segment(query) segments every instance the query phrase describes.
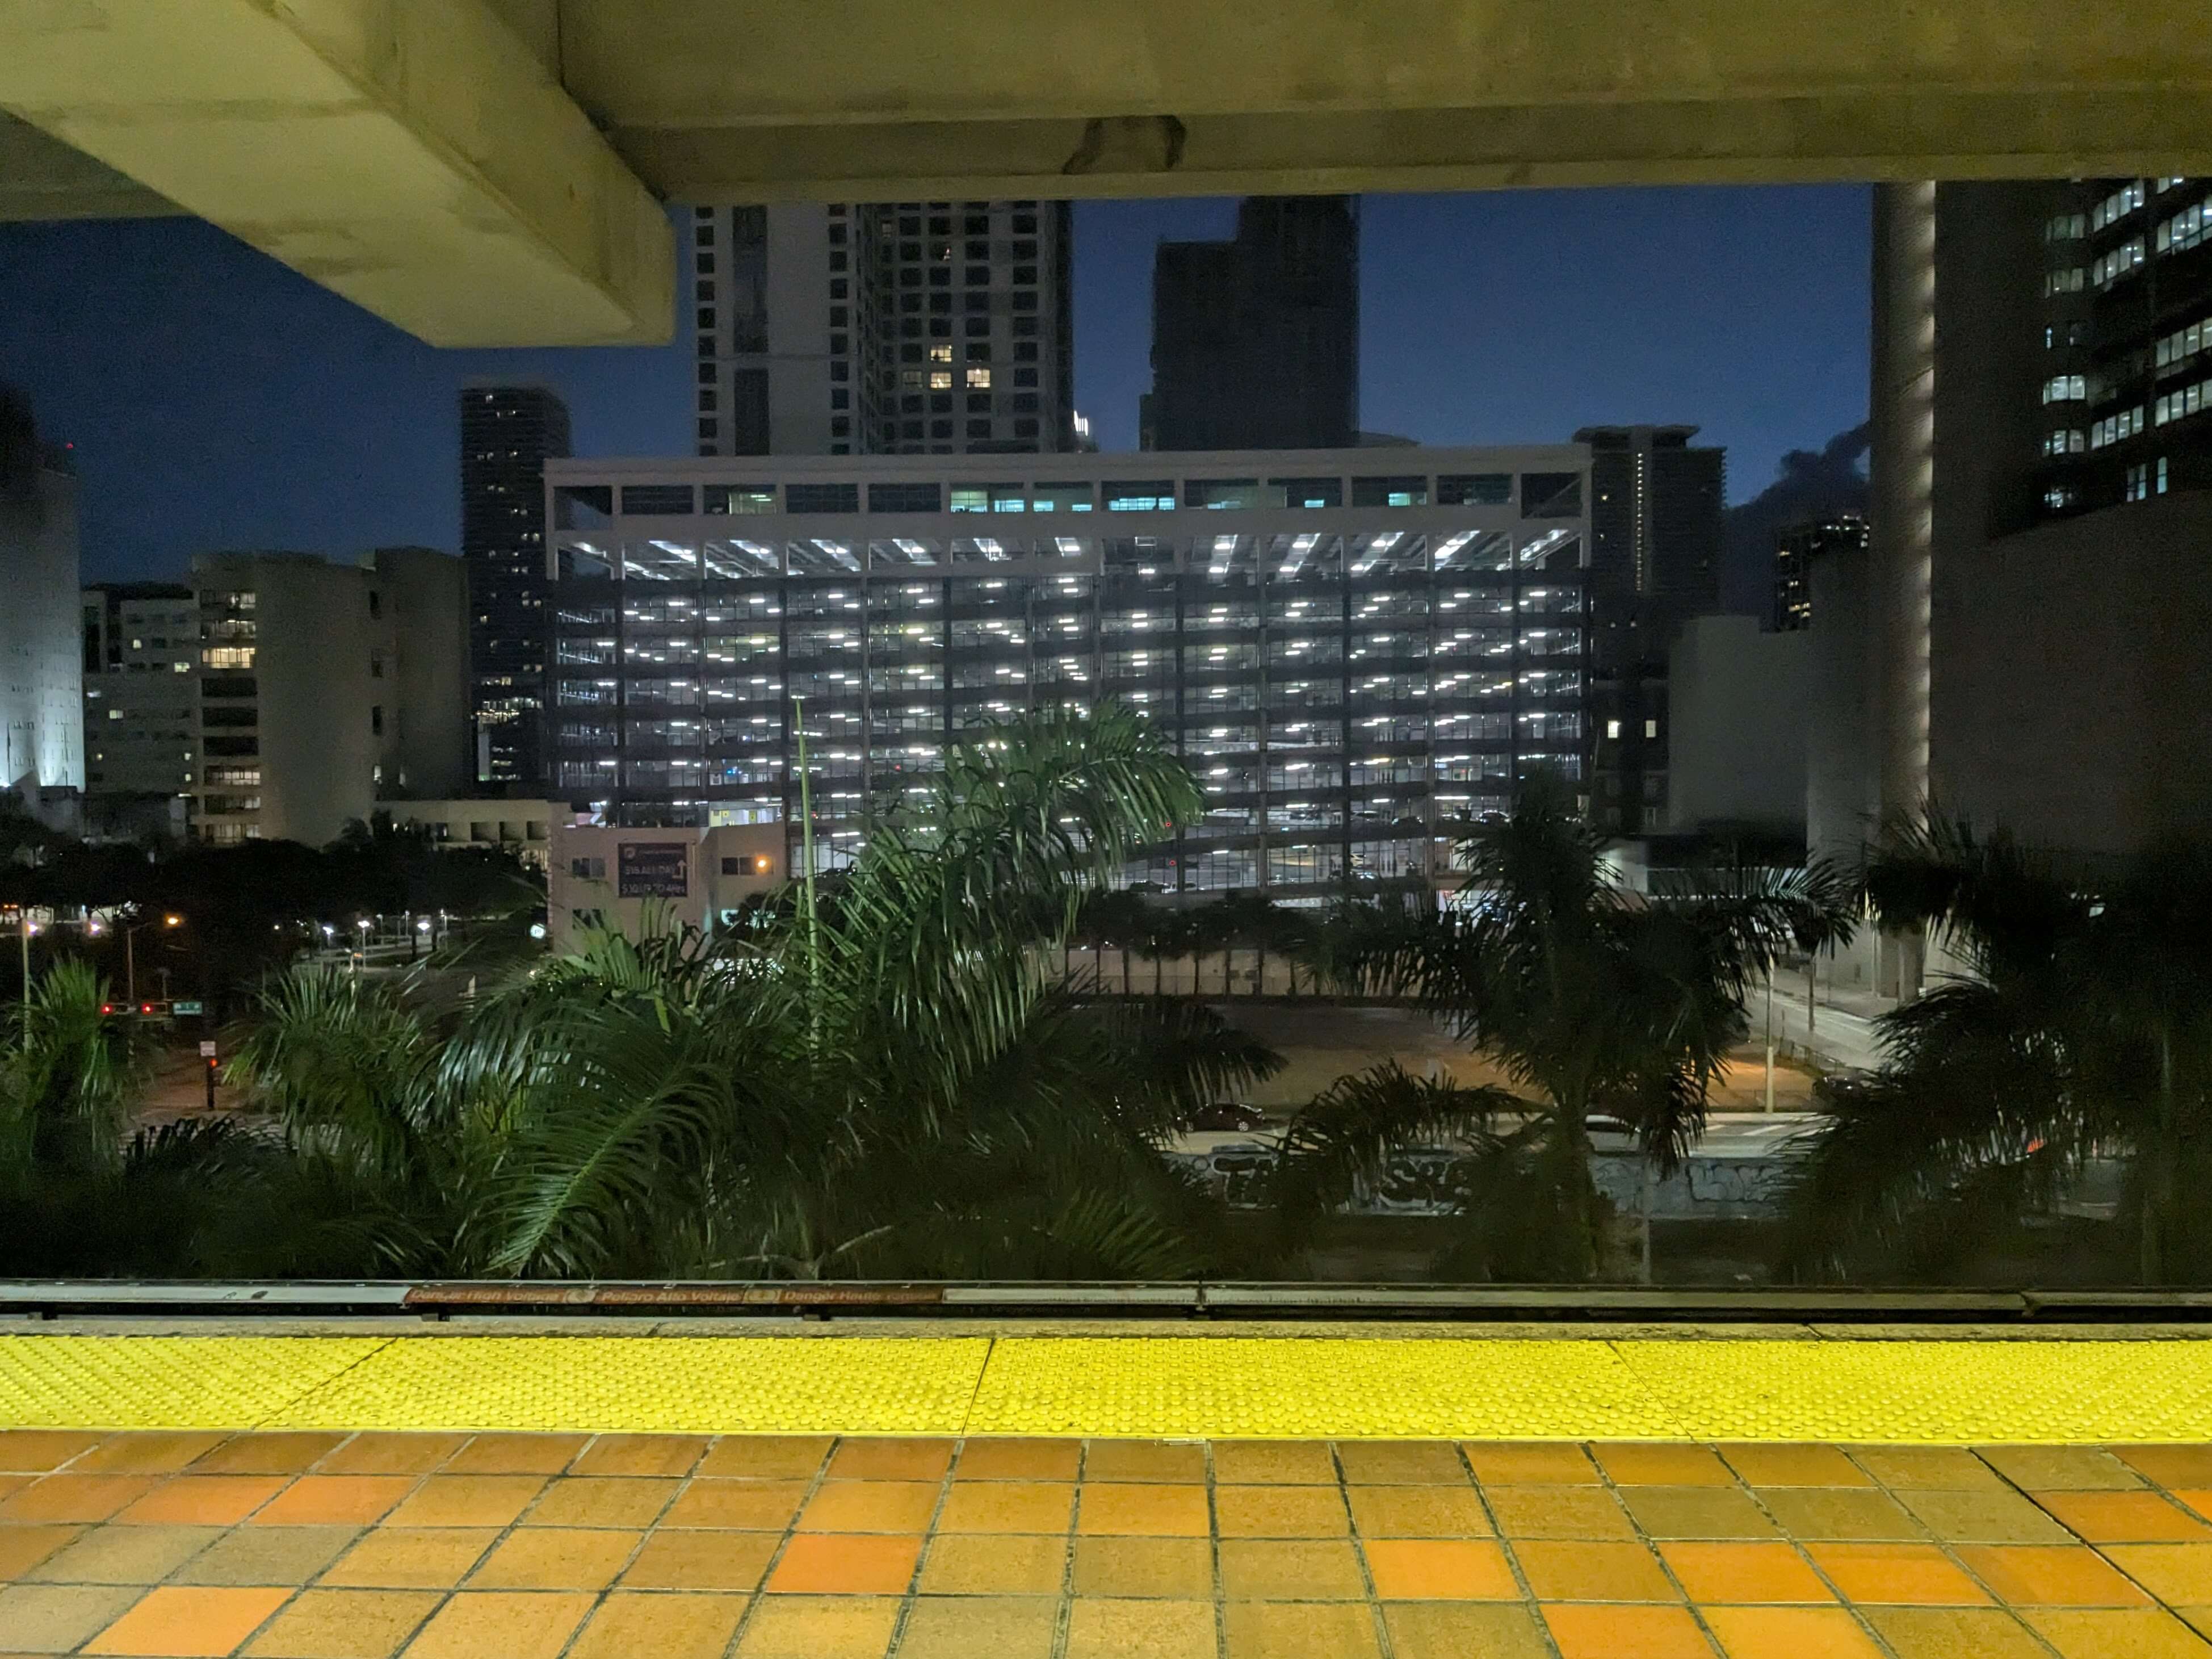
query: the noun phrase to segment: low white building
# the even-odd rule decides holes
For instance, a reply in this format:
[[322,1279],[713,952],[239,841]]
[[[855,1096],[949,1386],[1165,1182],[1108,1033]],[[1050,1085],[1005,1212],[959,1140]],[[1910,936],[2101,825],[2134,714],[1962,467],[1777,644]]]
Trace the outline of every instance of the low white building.
[[504,799],[451,799],[431,800],[391,800],[381,805],[397,828],[425,830],[436,847],[450,849],[495,848],[511,854],[539,869],[546,866],[555,821],[566,815],[566,810],[550,801]]
[[651,917],[709,929],[734,924],[749,902],[777,888],[788,878],[783,827],[773,823],[706,828],[641,828],[555,823],[548,878],[548,927],[556,949],[570,945],[578,927],[611,924],[635,937]]

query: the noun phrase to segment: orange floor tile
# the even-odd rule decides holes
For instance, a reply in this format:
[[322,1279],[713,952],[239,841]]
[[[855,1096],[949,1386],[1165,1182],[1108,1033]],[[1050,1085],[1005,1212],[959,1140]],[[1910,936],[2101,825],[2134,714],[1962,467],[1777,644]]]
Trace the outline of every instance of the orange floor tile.
[[2212,1659],[2212,1447],[1880,1448],[1792,1445],[844,1439],[821,1437],[88,1434],[0,1433],[0,1650],[21,1653],[281,1659]]

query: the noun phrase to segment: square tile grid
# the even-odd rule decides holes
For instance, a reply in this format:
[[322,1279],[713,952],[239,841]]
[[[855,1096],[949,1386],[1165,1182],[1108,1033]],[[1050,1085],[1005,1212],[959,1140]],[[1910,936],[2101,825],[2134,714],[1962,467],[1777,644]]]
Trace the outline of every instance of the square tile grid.
[[617,1435],[0,1435],[0,1647],[13,1652],[316,1659],[434,1659],[438,1654],[763,1656],[1079,1659],[1094,1653],[1264,1659],[1462,1655],[1536,1659],[1948,1659],[1960,1655],[2212,1656],[2212,1448],[1946,1448],[1385,1442],[1168,1442]]

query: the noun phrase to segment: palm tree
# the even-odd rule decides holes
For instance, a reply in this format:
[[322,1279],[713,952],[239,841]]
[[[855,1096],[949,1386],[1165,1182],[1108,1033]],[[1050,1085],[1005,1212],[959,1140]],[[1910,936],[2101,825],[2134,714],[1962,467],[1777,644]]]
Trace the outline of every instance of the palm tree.
[[2105,871],[1932,815],[1887,827],[1866,870],[1869,901],[1883,927],[1927,931],[1964,969],[1881,1020],[1887,1062],[1868,1086],[1845,1092],[1792,1195],[1784,1266],[1798,1275],[1943,1274],[2078,1182],[2094,1161],[2116,1158],[2127,1172],[2122,1214],[2132,1229],[2133,1274],[2146,1285],[2203,1277],[2212,1261],[2212,1231],[2198,1197],[2212,1171],[2212,849],[2200,843],[2164,845]]
[[237,1270],[271,1214],[253,1190],[268,1162],[264,1149],[227,1123],[189,1121],[132,1133],[130,1119],[144,1071],[125,1024],[104,1012],[109,988],[88,964],[63,960],[36,978],[27,1003],[9,1012],[0,1055],[0,1255],[13,1273],[38,1275],[173,1277]]
[[1159,1152],[1188,1112],[1279,1063],[1204,1011],[1160,1000],[1095,1000],[1056,982],[1044,964],[1076,926],[1079,904],[1162,825],[1197,813],[1201,797],[1148,721],[1115,704],[1085,716],[1039,713],[952,749],[924,800],[878,827],[849,869],[797,890],[745,931],[710,939],[687,929],[586,935],[579,949],[488,998],[442,1042],[349,981],[299,975],[266,1004],[264,1032],[240,1060],[240,1074],[279,1107],[295,1141],[339,1164],[405,1222],[395,1255],[418,1236],[440,1237],[451,1270],[515,1274],[760,1276],[1171,1274],[1197,1270],[1220,1248],[1212,1207]]
[[1689,871],[1643,895],[1621,885],[1560,781],[1540,776],[1523,787],[1510,816],[1480,824],[1456,848],[1466,881],[1459,904],[1420,913],[1391,903],[1331,923],[1324,946],[1339,981],[1413,1000],[1500,1067],[1512,1086],[1467,1089],[1421,1082],[1388,1068],[1341,1084],[1298,1116],[1289,1133],[1279,1189],[1293,1229],[1401,1147],[1457,1140],[1469,1151],[1455,1195],[1461,1237],[1447,1258],[1468,1272],[1586,1278],[1607,1264],[1606,1215],[1590,1176],[1589,1115],[1604,1112],[1630,1122],[1662,1173],[1674,1166],[1703,1127],[1709,1089],[1729,1048],[1746,1036],[1745,994],[1755,977],[1790,946],[1847,933],[1839,883],[1824,866],[1782,872],[1733,865]]

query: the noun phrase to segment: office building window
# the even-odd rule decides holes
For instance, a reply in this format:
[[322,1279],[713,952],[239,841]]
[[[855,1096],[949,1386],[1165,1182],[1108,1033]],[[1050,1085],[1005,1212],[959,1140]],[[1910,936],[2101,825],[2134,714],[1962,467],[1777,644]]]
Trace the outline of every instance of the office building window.
[[790,484],[786,487],[787,509],[791,514],[849,514],[860,511],[858,483],[840,483]]
[[775,491],[773,486],[763,485],[732,484],[706,486],[703,490],[703,511],[709,515],[773,514],[777,510]]
[[1437,501],[1439,505],[1505,505],[1510,502],[1512,481],[1510,474],[1495,473],[1468,475],[1442,475],[1436,479]]
[[1188,507],[1213,510],[1249,510],[1265,505],[1257,479],[1188,479],[1184,482],[1184,501]]
[[1267,506],[1309,508],[1333,508],[1343,506],[1343,480],[1334,477],[1303,478],[1278,478],[1268,480]]
[[868,489],[868,508],[872,513],[935,513],[943,510],[943,488],[936,483],[870,483]]
[[2154,367],[2160,370],[2182,366],[2208,349],[2212,349],[2212,319],[2208,319],[2162,336],[2156,341],[2154,350]]
[[624,514],[688,515],[694,512],[693,492],[690,485],[624,485],[620,491],[621,510]]
[[2212,197],[2207,197],[2193,208],[2185,208],[2159,227],[2159,253],[2177,254],[2185,248],[2192,248],[2207,237],[2212,237]]
[[1088,513],[1093,510],[1094,500],[1092,487],[1087,483],[1038,483],[1030,489],[1032,511],[1039,513],[1056,512]]
[[2146,199],[2145,181],[2137,179],[2130,181],[2098,203],[2088,216],[2088,227],[2091,232],[2100,231],[2143,205]]
[[2086,376],[2078,374],[2053,376],[2045,381],[2042,389],[2042,402],[2046,404],[2059,401],[2079,401],[2087,398]]
[[2091,428],[2088,448],[2094,451],[2136,435],[2144,429],[2144,407],[2140,406],[2100,420]]
[[2135,237],[2096,258],[2090,266],[2090,281],[2099,289],[2106,288],[2141,267],[2146,256],[2143,238]]
[[2154,402],[2154,423],[2160,425],[2196,415],[2212,407],[2212,378],[2160,396]]
[[1428,505],[1429,480],[1424,476],[1371,476],[1354,477],[1352,482],[1352,504],[1355,507],[1416,507]]

